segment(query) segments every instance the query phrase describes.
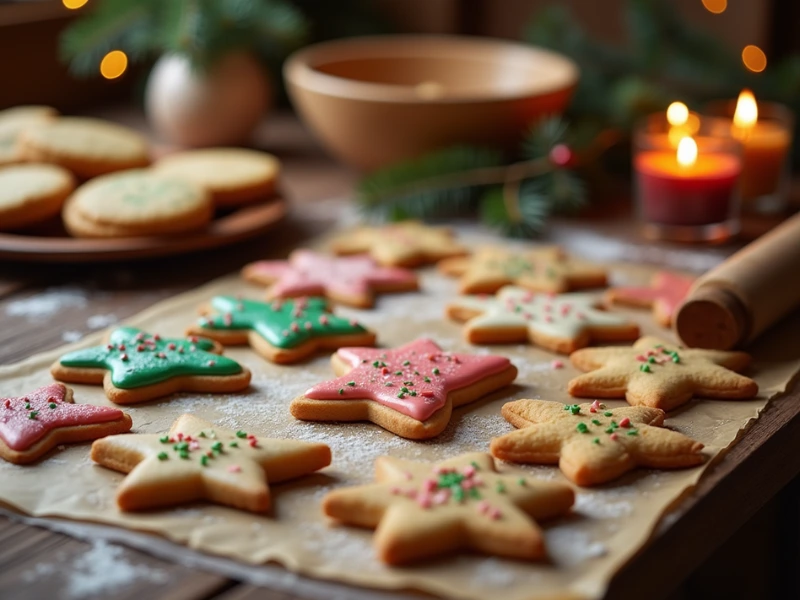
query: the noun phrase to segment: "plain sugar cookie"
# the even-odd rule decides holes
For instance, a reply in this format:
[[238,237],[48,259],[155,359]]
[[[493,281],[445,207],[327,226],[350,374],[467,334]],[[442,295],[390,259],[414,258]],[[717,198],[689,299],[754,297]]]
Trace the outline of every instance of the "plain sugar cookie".
[[111,172],[148,166],[150,162],[147,140],[135,131],[123,126],[95,119],[71,117],[64,117],[27,128],[21,133],[18,143],[24,160],[58,164],[68,169],[81,179],[87,179]]
[[63,214],[65,225],[71,234],[80,237],[106,237],[160,235],[182,233],[199,230],[207,225],[213,216],[213,206],[207,192],[200,187],[187,181],[145,170],[134,170],[99,177],[79,187],[66,203]]
[[30,106],[19,106],[0,111],[0,166],[22,162],[23,158],[18,146],[17,141],[20,134],[26,128],[53,120],[59,115],[52,107],[32,105]]
[[218,207],[238,206],[265,199],[274,193],[277,179],[280,171],[280,163],[277,158],[270,154],[253,150],[233,148],[212,148],[182,152],[163,158],[155,165],[155,169],[163,173],[184,178],[205,188],[211,193],[214,203]]
[[56,215],[60,212],[65,200],[76,186],[71,172],[55,165],[41,164],[20,164],[0,168],[0,231],[9,231],[44,221]]

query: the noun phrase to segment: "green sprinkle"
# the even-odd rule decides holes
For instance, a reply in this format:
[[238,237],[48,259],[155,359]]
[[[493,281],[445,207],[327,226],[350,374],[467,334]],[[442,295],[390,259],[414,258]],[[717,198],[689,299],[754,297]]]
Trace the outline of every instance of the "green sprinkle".
[[578,404],[574,404],[569,407],[569,409],[573,415],[581,414],[580,413],[581,410],[579,405]]
[[608,427],[610,428],[605,429],[605,433],[610,434],[614,433],[615,429],[614,427]]
[[240,431],[237,431],[235,435],[239,438],[245,438],[247,437],[247,433],[243,431],[239,430]]
[[601,425],[601,421],[597,420],[598,419],[594,419],[591,421],[593,425],[599,426]]
[[420,375],[419,371],[416,370],[412,373],[414,373],[414,375],[418,376]]
[[413,397],[417,396],[417,392],[416,391],[412,391],[411,390],[410,395]]
[[505,485],[502,481],[498,481],[496,485],[496,489],[497,493],[503,494],[506,493],[506,489]]
[[209,461],[209,457],[206,455],[202,455],[200,458],[200,462],[203,467],[207,466]]
[[519,478],[517,482],[520,486],[526,486],[527,484],[525,478]]
[[632,429],[627,432],[627,435],[631,436],[635,436],[638,435],[638,429]]
[[212,451],[213,451],[221,453],[223,450],[223,446],[222,442],[215,442],[211,447]]
[[402,366],[409,366],[411,364],[409,360],[405,360],[402,364],[404,365]]
[[157,456],[160,461],[168,460],[169,457],[167,453],[165,452],[160,452]]
[[180,442],[177,446],[178,450],[184,451],[188,451],[189,449],[189,443],[187,442]]
[[475,499],[479,499],[481,498],[480,493],[478,489],[473,487],[474,488],[470,488],[469,493],[470,497],[474,498]]
[[404,393],[408,393],[409,391],[407,387],[403,386],[400,391]]
[[402,375],[403,374],[402,371],[396,371],[394,374],[398,376]]
[[651,370],[648,364],[642,364],[640,367],[640,371],[647,373],[650,373],[651,371]]
[[471,461],[471,463],[470,463],[473,468],[477,470],[480,470],[480,468],[477,462],[475,461]]
[[404,381],[403,384],[405,385],[414,386],[413,381]]
[[600,439],[598,438],[594,438],[592,441],[593,445],[594,444],[600,445]]
[[29,410],[32,408],[30,403],[29,402],[25,404],[25,408]]
[[609,417],[613,415],[614,414],[610,411],[606,411],[605,413],[604,411],[604,416]]
[[35,420],[37,416],[39,413],[39,411],[31,411],[29,414],[29,419],[34,420]]
[[229,443],[230,448],[231,447],[238,448],[238,442],[234,441],[233,441]]
[[339,395],[343,395],[344,394],[344,390],[343,388],[339,388],[338,393]]
[[350,381],[346,383],[346,385],[351,387],[355,387],[356,383],[355,381]]
[[582,422],[577,424],[576,429],[579,433],[586,433],[590,432],[588,427],[585,423]]
[[58,404],[50,402],[48,406],[51,409],[56,409],[57,407],[57,405]]
[[180,458],[183,459],[189,459],[189,455],[188,451],[181,451],[179,454]]
[[672,362],[677,363],[681,362],[680,361],[680,358],[677,352],[672,355]]
[[161,443],[169,443],[169,436],[165,435],[159,438]]
[[463,502],[464,498],[464,491],[462,487],[458,486],[454,486],[450,488],[453,498],[459,503]]
[[427,376],[425,377],[424,378],[424,382],[429,383],[431,382],[431,379]]
[[610,424],[611,427],[615,429],[619,427],[619,424],[615,421],[612,420]]
[[372,363],[373,365],[373,367],[380,367],[380,361],[377,360]]
[[440,374],[440,370],[438,368],[434,368],[432,372],[434,375],[438,375]]
[[651,356],[650,355],[647,362],[651,364],[655,364],[656,360],[655,357]]
[[199,433],[199,437],[204,438],[206,437],[206,435],[204,431],[202,431]]
[[656,348],[664,348],[663,344],[657,344],[653,347]]
[[405,394],[403,392],[399,392],[397,395],[397,397],[401,399],[405,398]]
[[393,385],[393,383],[391,382],[386,382],[385,385],[387,387],[392,387]]

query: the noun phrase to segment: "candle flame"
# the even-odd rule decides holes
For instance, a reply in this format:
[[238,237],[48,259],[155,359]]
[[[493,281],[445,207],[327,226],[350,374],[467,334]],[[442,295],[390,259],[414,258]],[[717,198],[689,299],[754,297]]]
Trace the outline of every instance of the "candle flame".
[[667,120],[671,126],[678,126],[683,125],[687,122],[689,115],[688,107],[683,102],[673,102],[668,106],[666,114]]
[[758,107],[753,93],[749,89],[744,89],[739,95],[733,118],[733,122],[736,128],[748,129],[756,124],[758,117]]
[[680,165],[686,167],[692,166],[696,162],[698,150],[695,140],[691,137],[687,136],[687,137],[682,138],[678,144],[677,151],[677,160]]

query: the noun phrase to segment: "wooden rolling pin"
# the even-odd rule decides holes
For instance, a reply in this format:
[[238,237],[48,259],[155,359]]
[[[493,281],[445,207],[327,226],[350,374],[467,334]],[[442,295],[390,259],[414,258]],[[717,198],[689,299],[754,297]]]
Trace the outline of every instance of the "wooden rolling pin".
[[800,306],[800,213],[733,255],[727,260],[698,279],[677,314],[674,327],[685,346],[724,350],[745,346],[768,328]]

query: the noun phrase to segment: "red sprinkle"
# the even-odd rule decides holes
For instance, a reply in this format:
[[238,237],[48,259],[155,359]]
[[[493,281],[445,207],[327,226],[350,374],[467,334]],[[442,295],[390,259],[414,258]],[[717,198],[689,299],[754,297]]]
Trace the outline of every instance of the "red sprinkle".
[[320,315],[319,321],[321,325],[328,325],[329,321],[328,317],[326,315],[322,315],[321,317]]
[[300,329],[298,323],[296,322],[292,322],[290,327],[293,332],[299,332]]
[[184,439],[184,434],[183,434],[179,432],[176,437],[177,437],[178,440],[181,441]]
[[631,426],[631,422],[629,418],[625,417],[619,422],[619,426],[627,428]]
[[159,341],[161,338],[159,334],[155,334],[152,336],[154,341]]
[[238,465],[230,465],[227,470],[232,473],[237,473],[241,472],[241,467]]
[[429,390],[427,390],[420,392],[420,394],[421,396],[429,398],[434,397],[434,392]]
[[157,352],[157,357],[163,359],[167,358],[166,357],[166,356],[163,352],[159,352],[158,354]]
[[112,344],[109,344],[106,346],[109,351],[114,349],[116,347]]
[[213,360],[209,360],[207,364],[208,364],[209,367],[212,367],[216,365],[216,362]]
[[306,321],[304,325],[304,328],[307,330],[311,330],[313,326],[311,322],[310,321]]
[[124,353],[120,355],[120,359],[123,361],[127,361],[128,359],[128,355]]
[[616,441],[618,438],[618,434],[614,433],[613,432],[610,436],[610,438],[612,441]]
[[561,369],[565,366],[564,365],[563,361],[559,360],[555,360],[551,361],[551,367],[554,369]]
[[145,346],[142,344],[138,344],[136,350],[138,351],[136,352],[141,352],[145,350]]
[[254,438],[249,440],[249,445],[252,447],[256,447],[257,445],[257,439]]
[[176,349],[176,345],[173,343],[169,343],[167,347],[168,347],[169,350],[174,350]]
[[126,350],[126,346],[124,344],[120,344],[118,347],[118,348],[120,351],[124,351]]
[[11,406],[11,404],[10,399],[6,399],[4,405],[6,408],[10,408]]

